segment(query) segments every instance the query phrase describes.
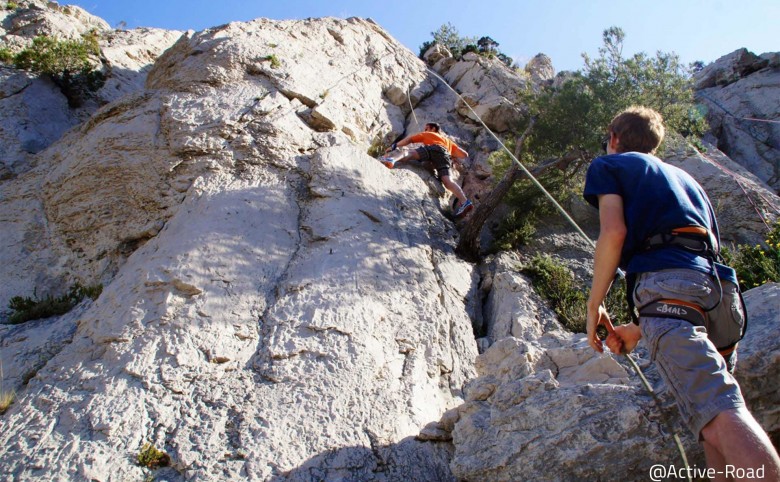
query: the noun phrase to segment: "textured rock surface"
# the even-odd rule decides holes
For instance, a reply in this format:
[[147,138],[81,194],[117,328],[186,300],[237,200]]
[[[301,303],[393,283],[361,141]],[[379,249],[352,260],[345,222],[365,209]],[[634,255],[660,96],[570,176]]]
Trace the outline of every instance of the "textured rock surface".
[[769,434],[777,448],[780,444],[780,392],[777,387],[778,375],[780,371],[780,341],[778,321],[780,317],[780,283],[770,283],[746,292],[744,296],[750,317],[747,331],[745,337],[739,346],[736,375],[749,407],[759,422]]
[[780,192],[780,124],[776,123],[780,116],[780,64],[777,53],[757,56],[743,48],[719,59],[706,67],[696,75],[697,100],[708,110],[706,116],[719,149],[773,188],[775,192]]
[[[144,477],[133,459],[147,440],[171,455],[173,468],[164,473],[167,480],[310,479],[391,480],[449,480],[449,447],[412,439],[424,425],[458,403],[461,386],[473,375],[476,350],[467,303],[477,286],[474,269],[452,255],[455,231],[441,211],[444,204],[414,169],[390,171],[363,153],[376,133],[403,125],[404,112],[383,94],[416,79],[422,86],[423,64],[368,20],[331,20],[234,24],[185,36],[155,63],[143,90],[119,98],[37,157],[36,168],[3,183],[6,238],[2,253],[15,263],[3,264],[3,303],[12,295],[32,292],[36,277],[49,287],[79,279],[107,283],[99,300],[70,317],[14,327],[2,360],[23,378],[31,341],[48,322],[50,340],[64,339],[49,362],[38,368],[4,419],[0,459],[6,473],[24,480],[76,479],[124,480]],[[19,247],[19,240],[36,236],[43,241]],[[12,216],[13,206],[36,206]]]
[[475,112],[488,127],[497,132],[504,132],[515,125],[522,117],[522,112],[516,105],[517,92],[525,88],[526,81],[496,59],[488,59],[472,52],[464,55],[462,59],[455,63],[440,63],[435,66],[451,86],[463,94],[463,99],[458,101],[458,111],[462,116],[476,121]]
[[706,153],[699,152],[691,147],[680,144],[671,138],[667,143],[667,150],[664,159],[671,164],[681,168],[693,176],[702,186],[713,204],[718,220],[722,242],[726,245],[730,243],[740,243],[755,244],[764,240],[767,229],[765,222],[770,225],[780,216],[780,200],[766,184],[711,145]]
[[513,260],[509,254],[501,254],[495,262],[489,278],[483,275],[481,288],[488,293],[484,309],[484,315],[486,322],[486,334],[490,342],[510,337],[526,340],[533,340],[541,337],[544,333],[564,330],[558,322],[554,313],[533,289],[531,282],[528,278],[517,271],[520,264],[520,260]]
[[[101,31],[102,65],[108,81],[87,106],[71,110],[53,85],[11,69],[0,70],[0,143],[9,162],[0,172],[0,308],[13,296],[56,293],[77,282],[104,284],[103,295],[63,316],[0,328],[4,386],[17,388],[18,398],[1,420],[0,467],[17,480],[140,480],[150,474],[135,463],[140,448],[148,441],[169,454],[173,465],[152,474],[158,480],[416,480],[572,478],[605,479],[607,455],[617,449],[637,454],[617,476],[637,479],[653,457],[677,460],[671,443],[659,435],[660,414],[618,357],[594,356],[579,336],[567,335],[515,267],[517,255],[503,254],[477,268],[452,255],[457,232],[447,217],[449,198],[428,171],[414,164],[390,171],[365,154],[372,140],[417,132],[425,122],[436,121],[471,154],[459,173],[467,193],[477,199],[492,183],[487,157],[500,146],[467,115],[463,102],[375,23],[365,20],[310,19],[285,22],[258,20],[184,34],[151,29]],[[427,57],[495,127],[511,123],[518,109],[503,110],[528,80],[497,63],[470,54],[458,62],[440,48]],[[38,31],[83,33],[91,25],[106,26],[44,2],[20,2],[26,10],[12,34],[5,21],[1,35],[20,46]],[[541,228],[547,248],[566,259],[580,276],[588,274],[587,247],[559,222]],[[658,379],[640,348],[640,362],[655,385]],[[680,162],[704,163],[696,153],[680,151]],[[583,221],[596,219],[580,202],[572,202]],[[487,334],[479,343],[485,353],[478,359],[474,333]],[[756,226],[741,219],[733,234]],[[551,472],[550,452],[561,461]],[[591,461],[593,472],[580,470]]]
[[[624,358],[609,354],[597,355],[587,344],[583,336],[543,328],[545,317],[541,317],[535,332],[525,340],[509,337],[497,341],[477,359],[476,366],[479,376],[464,388],[466,403],[447,412],[439,422],[428,426],[422,435],[436,434],[435,439],[445,440],[451,437],[455,448],[452,469],[456,477],[463,480],[644,480],[653,464],[669,464],[679,460],[677,450],[668,433],[667,422],[681,435],[690,464],[704,466],[703,453],[693,437],[680,423],[673,400],[650,363],[644,342],[632,355],[657,392],[661,409],[644,388]],[[744,297],[750,317],[748,334],[740,345],[737,377],[751,409],[761,424],[776,441],[780,432],[780,419],[777,408],[778,378],[774,375],[780,367],[778,340],[780,327],[777,323],[780,292],[780,285],[773,283],[748,291]],[[487,317],[486,323],[502,322],[500,318]]]
[[[511,338],[500,340],[477,359],[477,368],[480,376],[465,388],[466,402],[445,416],[452,428],[452,436],[456,451],[451,466],[456,477],[463,480],[637,480],[645,478],[654,463],[671,463],[680,459],[675,446],[664,430],[660,411],[651,397],[621,363],[610,355],[597,355],[587,344],[583,335],[543,336],[532,342]],[[702,464],[702,455],[691,435],[683,434],[689,462]]]
[[52,36],[60,38],[77,39],[82,35],[93,30],[104,31],[111,27],[102,19],[92,15],[80,7],[73,5],[60,5],[56,2],[51,2],[43,0],[21,0],[14,3],[17,8],[9,9],[0,9],[0,38],[9,45],[24,45],[30,43],[35,36]]
[[552,60],[546,55],[542,53],[539,53],[526,63],[525,69],[530,75],[532,80],[536,83],[552,82],[556,75]]
[[38,77],[0,65],[0,108],[3,112],[0,122],[0,167],[9,177],[29,170],[35,156],[61,137],[68,130],[84,121],[102,105],[143,88],[147,72],[158,56],[181,36],[181,32],[152,29],[137,29],[130,31],[112,31],[104,21],[75,6],[60,6],[53,2],[21,1],[15,10],[0,10],[0,42],[15,51],[28,45],[33,36],[46,35],[61,39],[76,39],[93,30],[98,31],[102,58],[95,60],[95,68],[104,74],[106,82],[84,105],[77,109],[69,108],[67,99],[56,85],[45,77]]

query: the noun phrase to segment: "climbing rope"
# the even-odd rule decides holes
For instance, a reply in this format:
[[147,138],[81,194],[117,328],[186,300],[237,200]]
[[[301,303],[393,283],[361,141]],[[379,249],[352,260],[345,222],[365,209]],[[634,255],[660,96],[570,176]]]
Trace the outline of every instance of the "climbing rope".
[[419,126],[419,123],[416,117],[415,111],[411,101],[411,88],[413,84],[410,84],[410,85],[407,91],[407,96],[408,100],[411,110],[412,115],[414,119],[415,124]]
[[[555,207],[574,228],[585,241],[595,250],[595,243],[581,228],[568,213],[525,166],[515,156],[489,127],[484,123],[479,115],[475,112],[467,101],[443,78],[429,68],[426,68],[428,72],[440,81],[459,98],[461,99],[478,121],[486,130],[502,147],[511,158],[522,170],[526,175],[544,194],[552,203]],[[661,410],[661,416],[667,426],[667,429],[673,434],[673,438],[679,452],[686,471],[686,475],[689,482],[692,481],[690,474],[689,466],[686,454],[680,438]],[[660,408],[661,404],[656,393],[642,372],[639,366],[629,354],[624,354],[630,365],[639,376],[642,383],[656,403]],[[626,276],[619,268],[617,274],[622,277]]]

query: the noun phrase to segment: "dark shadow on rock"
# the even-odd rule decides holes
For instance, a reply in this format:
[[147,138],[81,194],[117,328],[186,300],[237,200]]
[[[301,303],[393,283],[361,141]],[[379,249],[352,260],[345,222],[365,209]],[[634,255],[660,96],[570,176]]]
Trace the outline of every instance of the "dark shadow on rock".
[[356,482],[378,481],[387,482],[452,482],[456,480],[448,466],[455,448],[449,442],[422,442],[410,436],[395,444],[385,445],[373,444],[373,447],[355,446],[329,450],[309,459],[299,467],[270,479],[271,482],[323,482],[327,481]]

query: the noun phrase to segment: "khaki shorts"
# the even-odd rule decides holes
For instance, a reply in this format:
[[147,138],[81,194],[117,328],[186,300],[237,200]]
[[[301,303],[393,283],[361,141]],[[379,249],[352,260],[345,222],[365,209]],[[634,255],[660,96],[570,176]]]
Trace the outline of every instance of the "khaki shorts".
[[[640,328],[652,359],[656,364],[663,379],[670,389],[677,403],[683,420],[695,435],[701,439],[701,429],[720,413],[727,410],[740,408],[745,406],[738,384],[727,368],[725,361],[707,336],[706,328],[693,325],[687,321],[667,318],[641,317]],[[709,275],[694,270],[673,269],[639,274],[633,296],[637,307],[655,300],[665,298],[686,301],[706,308],[714,306],[720,295],[715,283]]]

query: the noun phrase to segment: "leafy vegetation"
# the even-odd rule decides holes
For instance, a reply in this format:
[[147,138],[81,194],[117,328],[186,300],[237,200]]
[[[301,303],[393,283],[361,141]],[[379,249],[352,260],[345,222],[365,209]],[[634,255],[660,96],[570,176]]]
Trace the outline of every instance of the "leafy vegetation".
[[137,456],[137,461],[140,466],[146,467],[152,469],[168,466],[170,463],[170,456],[163,451],[160,450],[150,443],[145,443],[141,449]]
[[577,282],[572,274],[562,263],[547,255],[537,255],[531,261],[529,265],[524,267],[522,271],[531,277],[536,290],[550,305],[566,328],[574,332],[585,332],[585,308],[587,297],[585,292],[578,287],[582,284]]
[[9,49],[5,47],[0,47],[0,62],[8,64],[13,62],[14,55],[12,51]]
[[[536,231],[536,224],[543,217],[554,214],[556,210],[546,197],[542,196],[536,186],[527,178],[514,183],[503,200],[509,208],[508,214],[503,218],[494,232],[494,244],[492,250],[503,250],[516,248],[525,245],[531,241]],[[539,181],[559,202],[579,193],[577,192],[583,180],[582,164],[574,164],[570,168],[552,169],[548,170],[538,177]],[[505,151],[497,151],[488,159],[497,178],[501,178],[514,162]],[[526,153],[521,160],[527,168],[532,169],[538,165],[535,159]]]
[[92,299],[96,299],[102,291],[102,286],[98,285],[86,287],[76,283],[65,295],[57,297],[48,295],[42,299],[38,299],[34,294],[33,297],[23,297],[17,296],[10,299],[9,307],[12,311],[7,324],[19,324],[27,321],[61,315],[69,311],[82,300],[87,297]]
[[663,116],[666,127],[687,137],[702,136],[707,128],[704,118],[695,105],[690,70],[681,64],[676,54],[657,52],[655,58],[640,52],[629,58],[622,57],[623,42],[626,36],[620,28],[612,27],[603,32],[603,45],[599,50],[599,56],[592,59],[583,53],[585,68],[576,72],[560,87],[548,87],[537,93],[530,90],[521,94],[521,101],[528,105],[537,122],[528,147],[538,157],[554,157],[577,152],[582,160],[589,160],[599,154],[606,127],[614,115],[632,105],[642,105],[655,109]]
[[2,360],[0,360],[0,415],[4,414],[8,409],[15,399],[16,394],[14,390],[6,391],[3,387],[4,376],[2,364]]
[[15,10],[18,8],[18,4],[14,2],[10,1],[5,4],[5,9],[10,10]]
[[0,390],[0,415],[4,414],[8,410],[15,399],[16,392],[12,390],[7,392],[1,389]]
[[[527,266],[523,267],[522,272],[528,275],[532,280],[536,290],[550,305],[563,325],[572,332],[584,333],[586,329],[586,310],[587,292],[580,287],[584,284],[575,277],[563,263],[548,255],[536,255]],[[612,322],[616,325],[627,323],[631,321],[625,296],[625,283],[619,280],[614,282],[605,303]]]
[[498,49],[499,43],[488,36],[484,36],[478,39],[475,37],[462,37],[457,28],[448,22],[447,24],[443,24],[437,31],[430,33],[434,40],[425,42],[420,46],[419,57],[422,58],[424,54],[432,45],[437,44],[444,46],[450,51],[455,58],[459,58],[463,55],[469,52],[474,52],[489,58],[497,58],[509,67],[513,67],[513,59],[504,54]]
[[729,265],[733,267],[737,272],[741,290],[744,291],[771,282],[780,282],[780,221],[777,221],[762,244],[752,245],[740,245],[732,249],[722,248],[723,255]]
[[[695,107],[690,70],[682,66],[676,54],[659,52],[652,58],[641,52],[627,59],[622,56],[623,42],[626,36],[620,28],[612,27],[603,32],[603,44],[596,59],[583,54],[585,68],[574,73],[560,86],[550,86],[535,90],[531,88],[519,94],[519,103],[528,106],[529,112],[535,123],[525,146],[525,162],[532,166],[542,159],[560,159],[555,173],[548,173],[540,180],[560,202],[573,194],[579,195],[584,181],[585,165],[601,153],[601,145],[607,126],[616,113],[632,105],[643,105],[656,109],[664,118],[667,130],[675,131],[694,139],[703,134],[707,127],[703,117]],[[513,188],[505,201],[510,208],[510,214],[499,229],[498,244],[501,248],[514,247],[522,244],[524,236],[515,236],[511,233],[530,233],[535,220],[550,212],[543,206],[548,203],[536,187],[529,182],[520,182]],[[498,163],[508,164],[508,155],[498,158]]]
[[60,88],[72,107],[76,107],[83,103],[85,92],[97,90],[103,83],[104,79],[101,73],[95,70],[92,58],[99,55],[98,34],[93,31],[82,36],[81,40],[59,40],[53,37],[41,36],[34,38],[32,45],[14,54],[5,47],[0,54],[0,61],[13,64],[16,68],[28,70],[37,74],[49,76]]
[[264,56],[264,60],[270,61],[271,68],[275,69],[280,67],[281,63],[277,56],[274,54],[272,54],[265,57]]
[[386,150],[390,145],[386,139],[386,135],[377,134],[374,138],[367,152],[368,155],[372,157],[377,158],[384,155]]

